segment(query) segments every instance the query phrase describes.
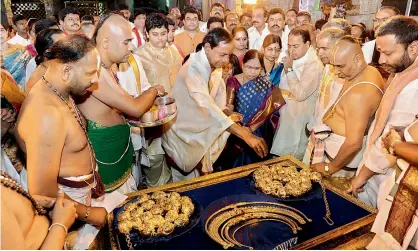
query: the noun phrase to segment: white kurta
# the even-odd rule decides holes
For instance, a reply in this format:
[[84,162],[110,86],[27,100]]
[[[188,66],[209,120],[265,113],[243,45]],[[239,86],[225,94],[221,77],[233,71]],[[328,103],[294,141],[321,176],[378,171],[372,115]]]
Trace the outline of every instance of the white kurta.
[[[287,104],[280,109],[280,125],[276,132],[273,142],[271,153],[280,156],[290,154],[301,160],[303,158],[308,142],[308,137],[305,131],[306,126],[311,120],[313,116],[315,103],[317,99],[318,88],[324,68],[323,64],[317,56],[315,50],[311,47],[305,55],[301,58],[293,61],[292,72],[288,72],[287,74],[283,71],[280,84],[279,86]],[[285,94],[286,92],[291,93],[291,96]]]
[[262,48],[262,45],[266,36],[270,34],[267,24],[266,24],[261,34],[258,31],[254,26],[249,28],[247,31],[248,31],[249,41],[249,49],[254,49],[258,50]]
[[[358,168],[358,173],[364,165],[377,174],[370,178],[365,187],[365,191],[359,194],[359,198],[365,202],[375,207],[377,203],[377,197],[381,183],[391,176],[393,170],[391,167],[391,156],[384,151],[386,150],[382,148],[382,135],[385,135],[389,130],[389,125],[405,127],[412,123],[415,119],[415,117],[418,113],[418,80],[414,80],[405,87],[398,95],[389,116],[384,129],[380,137],[372,144],[367,143],[366,151],[364,152],[363,159]],[[370,127],[368,141],[374,129],[375,120]],[[396,84],[395,80],[392,84]]]
[[[201,51],[192,54],[186,64],[181,68],[175,84],[172,90],[172,97],[176,100],[178,111],[177,117],[173,120],[164,126],[165,133],[162,137],[163,148],[181,170],[186,173],[195,173],[190,177],[195,177],[197,171],[193,169],[202,161],[203,168],[211,168],[211,166],[206,166],[214,163],[225,145],[230,133],[226,131],[234,122],[224,114],[221,108],[219,108],[215,100],[211,95],[209,87],[209,80],[211,73],[211,67],[205,53],[205,49]],[[173,181],[175,177],[175,173],[173,171]]]

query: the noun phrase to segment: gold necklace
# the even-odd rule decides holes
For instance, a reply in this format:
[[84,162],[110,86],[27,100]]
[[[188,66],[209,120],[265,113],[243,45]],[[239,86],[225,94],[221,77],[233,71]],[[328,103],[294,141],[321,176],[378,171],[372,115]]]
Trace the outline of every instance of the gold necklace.
[[30,201],[35,209],[36,213],[36,215],[44,216],[48,213],[46,209],[39,204],[27,191],[25,191],[23,187],[4,171],[1,171],[1,177],[0,175],[1,184],[2,184],[6,187],[11,189],[22,195]]

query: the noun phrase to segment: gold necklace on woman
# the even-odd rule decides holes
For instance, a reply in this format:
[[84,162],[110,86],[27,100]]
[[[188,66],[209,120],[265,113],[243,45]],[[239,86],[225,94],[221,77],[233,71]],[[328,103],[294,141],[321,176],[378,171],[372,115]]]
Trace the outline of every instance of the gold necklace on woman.
[[13,190],[22,195],[30,201],[35,209],[36,213],[36,215],[44,216],[48,213],[46,209],[39,204],[23,187],[4,171],[1,171],[1,177],[0,175],[1,184],[8,188],[12,189]]

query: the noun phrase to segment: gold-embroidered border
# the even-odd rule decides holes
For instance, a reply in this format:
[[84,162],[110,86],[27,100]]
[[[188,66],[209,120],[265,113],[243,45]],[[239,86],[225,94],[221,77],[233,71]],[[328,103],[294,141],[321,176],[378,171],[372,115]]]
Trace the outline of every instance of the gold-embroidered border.
[[132,171],[132,167],[125,172],[121,178],[112,183],[107,185],[105,183],[105,192],[110,192],[117,189],[125,183],[128,179]]

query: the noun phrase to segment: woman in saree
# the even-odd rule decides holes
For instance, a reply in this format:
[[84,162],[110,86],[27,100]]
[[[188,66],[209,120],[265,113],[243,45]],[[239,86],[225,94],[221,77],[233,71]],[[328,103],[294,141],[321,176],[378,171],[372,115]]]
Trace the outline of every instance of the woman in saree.
[[28,47],[25,47],[18,44],[11,45],[7,42],[8,38],[8,27],[7,20],[2,20],[0,27],[0,41],[1,45],[0,49],[1,59],[1,66],[5,69],[11,74],[21,90],[25,89],[26,80],[26,76],[25,69],[26,71],[26,66],[31,58],[37,53]]
[[234,43],[234,47],[233,54],[236,55],[240,63],[240,66],[242,66],[242,62],[245,54],[248,50],[249,44],[249,40],[248,33],[246,29],[242,27],[237,27],[232,30],[232,34]]
[[283,68],[284,68],[282,63],[280,63],[279,58],[282,48],[282,44],[280,36],[271,34],[264,39],[262,49],[263,47],[264,59],[264,72],[267,79],[269,79],[273,86],[277,86],[280,82],[280,78],[282,74]]
[[[242,124],[255,135],[264,139],[270,149],[275,130],[278,125],[278,111],[285,103],[279,88],[273,85],[269,80],[264,77],[264,71],[263,54],[257,50],[249,50],[245,55],[243,59],[243,73],[235,76],[228,79],[227,86],[227,107],[225,112],[228,116],[234,112],[242,115]],[[228,144],[229,149],[234,153],[230,152],[228,158],[234,161],[230,164],[231,167],[235,167],[254,163],[262,160],[253,150],[247,147],[237,137],[230,137]],[[232,153],[235,157],[231,158]]]

